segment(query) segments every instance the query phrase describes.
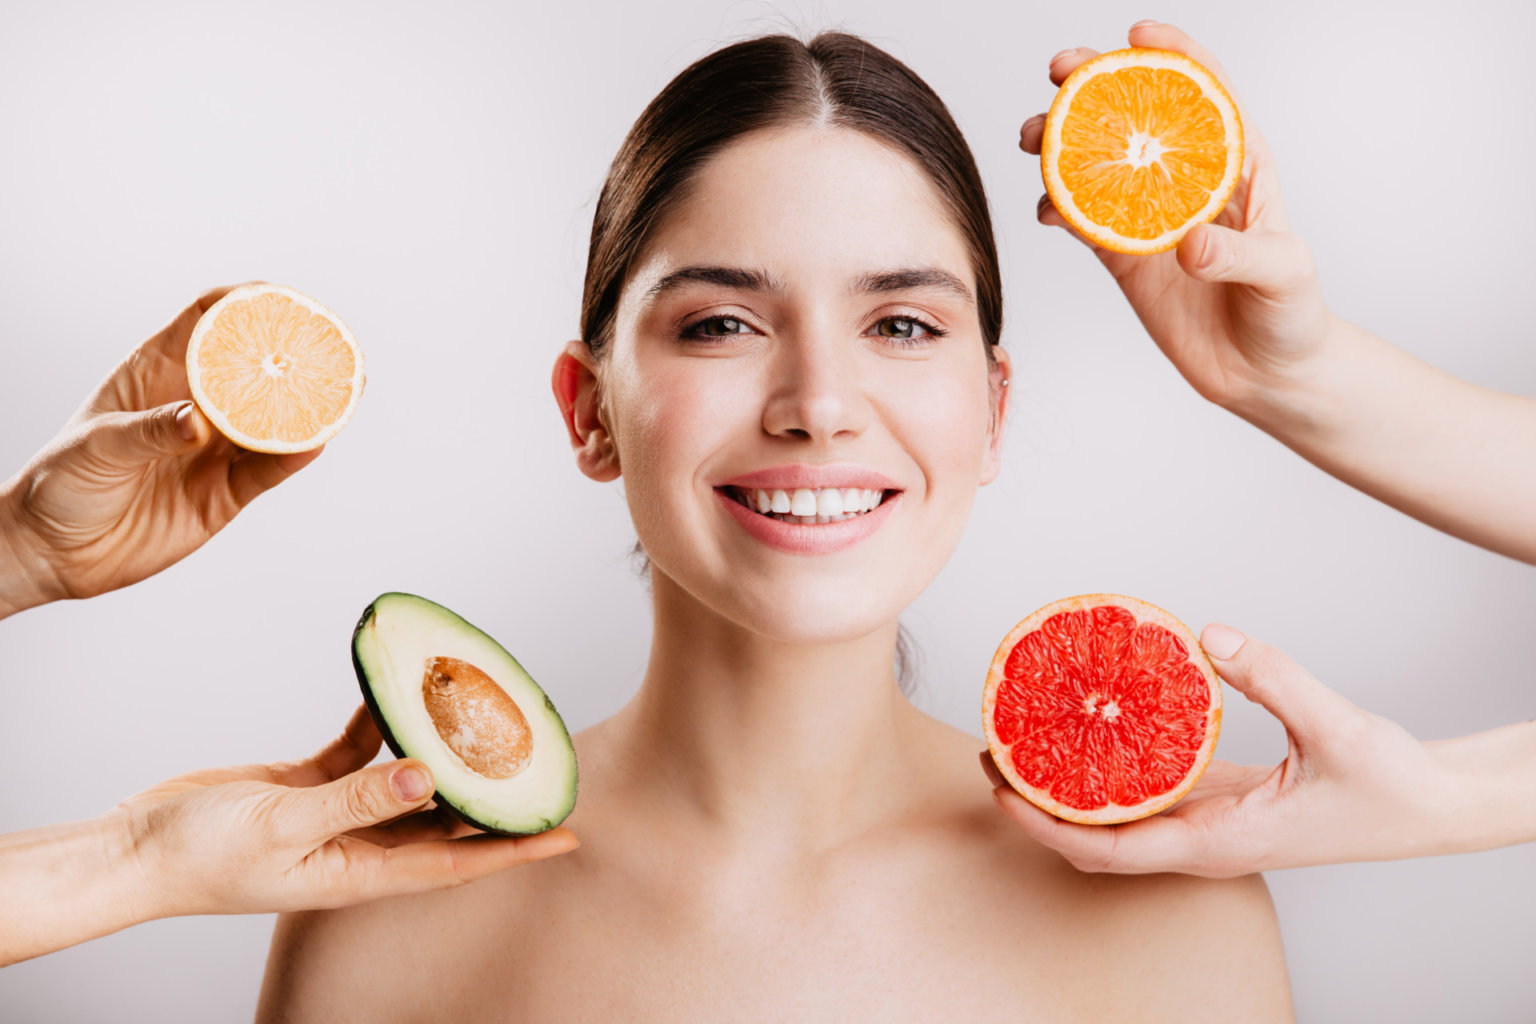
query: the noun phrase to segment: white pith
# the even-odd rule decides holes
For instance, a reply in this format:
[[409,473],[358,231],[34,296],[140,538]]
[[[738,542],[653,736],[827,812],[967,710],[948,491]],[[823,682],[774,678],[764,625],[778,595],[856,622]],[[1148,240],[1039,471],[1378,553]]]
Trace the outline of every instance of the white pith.
[[769,489],[730,487],[726,492],[741,505],[764,516],[797,525],[822,524],[845,521],[867,513],[880,505],[886,496],[883,490],[852,487]]

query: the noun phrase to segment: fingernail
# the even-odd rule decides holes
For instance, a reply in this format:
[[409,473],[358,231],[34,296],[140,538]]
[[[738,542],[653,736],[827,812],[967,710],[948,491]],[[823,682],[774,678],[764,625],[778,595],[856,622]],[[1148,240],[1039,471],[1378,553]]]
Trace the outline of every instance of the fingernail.
[[1135,29],[1151,27],[1161,24],[1162,23],[1154,19],[1143,19],[1132,26],[1133,31]]
[[1050,59],[1049,64],[1053,64],[1060,60],[1071,56],[1077,53],[1079,49],[1077,46],[1060,51]]
[[1050,200],[1049,193],[1042,195],[1037,202],[1037,216],[1049,204]]
[[1027,119],[1022,125],[1022,129],[1026,129],[1043,124],[1046,119],[1045,115],[1041,114],[1036,114]]
[[175,422],[177,431],[183,440],[191,441],[196,439],[196,428],[193,420],[194,412],[194,403],[186,402],[176,415]]
[[396,796],[403,801],[415,802],[422,799],[432,792],[432,781],[427,772],[417,766],[404,766],[392,774],[390,781],[391,787]]
[[1246,636],[1235,629],[1219,624],[1212,624],[1207,626],[1201,634],[1200,641],[1202,647],[1208,655],[1219,660],[1229,660],[1239,651],[1246,641]]
[[979,756],[982,768],[994,787],[1005,785],[1005,780],[999,771],[989,751],[982,751]]

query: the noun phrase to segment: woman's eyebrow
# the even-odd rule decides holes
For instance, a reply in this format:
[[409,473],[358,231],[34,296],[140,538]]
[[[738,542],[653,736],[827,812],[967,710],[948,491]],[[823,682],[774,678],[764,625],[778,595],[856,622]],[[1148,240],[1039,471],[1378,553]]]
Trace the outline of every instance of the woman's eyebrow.
[[763,270],[723,266],[696,265],[684,267],[667,274],[648,290],[647,297],[653,298],[667,291],[688,283],[704,283],[742,290],[775,293],[784,293],[784,286]]
[[968,304],[975,306],[975,300],[969,288],[955,275],[936,267],[906,268],[863,275],[854,282],[853,291],[857,294],[881,293],[926,288],[936,288],[953,292]]

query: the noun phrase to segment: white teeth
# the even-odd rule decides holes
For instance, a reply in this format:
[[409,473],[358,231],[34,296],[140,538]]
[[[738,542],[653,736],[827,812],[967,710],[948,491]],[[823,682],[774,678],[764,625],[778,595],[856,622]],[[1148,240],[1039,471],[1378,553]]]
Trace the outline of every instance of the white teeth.
[[836,516],[841,516],[844,511],[843,493],[836,488],[825,488],[817,492],[816,499],[816,516],[830,518]]
[[791,490],[779,489],[742,489],[737,492],[741,503],[763,514],[792,517],[790,522],[813,523],[839,522],[870,511],[882,504],[884,492],[878,489],[828,488],[819,489],[799,488]]

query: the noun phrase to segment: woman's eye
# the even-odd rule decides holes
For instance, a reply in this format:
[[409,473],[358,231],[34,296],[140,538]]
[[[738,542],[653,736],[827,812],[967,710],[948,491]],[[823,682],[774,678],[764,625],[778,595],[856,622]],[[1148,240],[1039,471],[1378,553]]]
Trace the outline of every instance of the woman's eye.
[[915,317],[885,317],[876,324],[875,333],[884,338],[899,342],[918,342],[941,336],[945,333]]
[[713,338],[726,337],[732,335],[746,333],[746,325],[737,318],[726,316],[714,316],[697,321],[684,331],[685,336]]

